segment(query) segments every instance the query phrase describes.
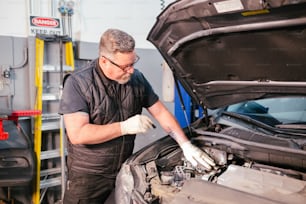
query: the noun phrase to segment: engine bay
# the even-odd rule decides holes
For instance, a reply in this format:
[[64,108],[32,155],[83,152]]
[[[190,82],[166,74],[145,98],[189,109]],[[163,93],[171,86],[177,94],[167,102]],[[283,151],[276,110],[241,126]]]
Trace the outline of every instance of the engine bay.
[[155,203],[151,200],[159,200],[156,203],[176,203],[177,197],[188,199],[196,199],[199,203],[207,201],[207,197],[200,190],[207,182],[216,185],[220,185],[226,189],[230,189],[254,195],[279,202],[292,203],[304,203],[306,198],[306,174],[302,172],[259,163],[251,160],[243,159],[235,154],[231,153],[211,147],[203,147],[202,149],[211,155],[216,162],[216,166],[211,170],[207,172],[204,168],[198,167],[194,168],[184,157],[180,149],[171,151],[154,161],[147,163],[145,167],[147,174],[147,179],[150,183],[150,191],[146,191],[145,198],[150,203]]

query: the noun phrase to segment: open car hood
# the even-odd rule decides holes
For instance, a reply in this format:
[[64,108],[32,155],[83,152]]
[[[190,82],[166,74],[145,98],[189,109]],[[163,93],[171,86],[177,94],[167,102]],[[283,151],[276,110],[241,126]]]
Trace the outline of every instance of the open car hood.
[[149,33],[148,40],[154,44],[166,61],[176,77],[191,97],[199,104],[212,109],[247,100],[286,95],[306,95],[306,0],[224,0],[182,0],[171,3],[158,17],[155,24]]

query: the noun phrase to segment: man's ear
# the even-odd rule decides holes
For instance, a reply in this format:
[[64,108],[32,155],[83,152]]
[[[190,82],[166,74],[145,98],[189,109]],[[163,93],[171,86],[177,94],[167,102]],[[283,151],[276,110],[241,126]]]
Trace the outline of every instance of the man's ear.
[[105,58],[102,56],[99,57],[99,61],[100,63],[104,62],[105,64]]
[[99,64],[102,65],[100,64],[105,64],[107,60],[105,57],[101,56],[100,58],[99,56]]

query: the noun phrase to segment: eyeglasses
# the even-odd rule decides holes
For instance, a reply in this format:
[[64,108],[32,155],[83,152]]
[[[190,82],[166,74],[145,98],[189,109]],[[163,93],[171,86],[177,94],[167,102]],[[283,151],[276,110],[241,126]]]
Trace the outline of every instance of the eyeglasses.
[[140,57],[137,55],[136,54],[136,58],[133,63],[127,65],[121,66],[123,65],[119,65],[108,58],[104,56],[101,57],[104,57],[106,59],[112,64],[119,68],[123,71],[125,72],[129,70],[130,68],[134,67],[135,64],[139,61]]

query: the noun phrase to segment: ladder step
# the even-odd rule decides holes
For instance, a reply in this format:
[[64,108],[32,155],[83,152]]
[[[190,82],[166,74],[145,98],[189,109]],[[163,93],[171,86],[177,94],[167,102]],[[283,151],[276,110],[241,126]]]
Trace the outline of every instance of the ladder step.
[[53,150],[41,151],[41,160],[50,159],[60,157],[60,149],[55,149]]
[[59,100],[59,94],[53,93],[43,93],[42,96],[42,100],[45,101],[54,101]]
[[[44,66],[43,64],[43,71],[54,72],[60,72],[60,67],[59,65],[57,66],[45,64]],[[63,71],[72,71],[74,68],[70,66],[64,65],[63,66]]]
[[42,180],[40,182],[40,189],[44,189],[47,188],[61,185],[61,177],[55,177],[57,178],[53,178]]
[[61,173],[61,168],[50,168],[52,169],[47,169],[41,170],[41,172],[40,176],[43,177],[45,176],[57,174]]
[[42,124],[41,129],[42,131],[59,130],[60,128],[60,115],[57,113],[43,113],[42,118]]
[[57,113],[43,113],[42,116],[42,120],[53,120],[60,119],[60,115]]
[[[54,150],[41,151],[41,157],[40,155],[41,160],[56,158],[60,157],[61,156],[60,153],[60,149],[52,149]],[[64,153],[66,157],[67,153],[68,155],[66,148]]]
[[60,129],[60,125],[58,121],[51,121],[49,122],[44,122],[41,127],[41,130],[44,131],[56,130]]

